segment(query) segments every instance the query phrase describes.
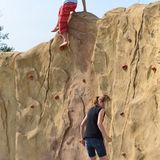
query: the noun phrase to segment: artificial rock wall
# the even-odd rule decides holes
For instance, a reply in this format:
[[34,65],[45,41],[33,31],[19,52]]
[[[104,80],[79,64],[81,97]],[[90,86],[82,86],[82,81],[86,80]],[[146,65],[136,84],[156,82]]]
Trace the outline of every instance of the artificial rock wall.
[[63,50],[58,49],[62,39],[58,34],[48,42],[39,45],[23,53],[17,52],[5,53],[1,53],[0,58],[0,133],[1,137],[0,144],[0,160],[82,160],[87,160],[87,155],[85,149],[79,142],[79,127],[80,123],[90,106],[94,96],[106,93],[111,96],[111,102],[107,104],[106,109],[105,127],[113,139],[112,143],[107,145],[110,160],[156,160],[160,158],[159,147],[160,149],[160,115],[159,111],[160,107],[160,39],[160,2],[147,5],[136,4],[128,8],[118,8],[108,12],[100,19],[89,13],[75,13],[69,24],[70,46]]

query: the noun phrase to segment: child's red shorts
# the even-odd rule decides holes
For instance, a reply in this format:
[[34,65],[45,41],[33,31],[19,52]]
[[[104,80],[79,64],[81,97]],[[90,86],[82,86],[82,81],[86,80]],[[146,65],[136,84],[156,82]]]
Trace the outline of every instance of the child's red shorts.
[[66,3],[60,7],[59,12],[59,16],[58,14],[59,18],[58,24],[59,30],[59,31],[61,34],[68,31],[68,21],[70,14],[70,12],[75,11],[75,10],[77,6],[77,4],[75,3]]

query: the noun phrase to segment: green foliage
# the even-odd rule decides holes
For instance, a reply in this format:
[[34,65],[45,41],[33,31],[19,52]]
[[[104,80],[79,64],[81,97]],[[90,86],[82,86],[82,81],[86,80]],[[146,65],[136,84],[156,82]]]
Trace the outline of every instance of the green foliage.
[[8,36],[9,34],[8,33],[4,34],[2,32],[3,28],[4,27],[0,26],[0,52],[9,52],[14,50],[14,48],[12,47],[10,47],[5,43],[2,41],[9,39]]

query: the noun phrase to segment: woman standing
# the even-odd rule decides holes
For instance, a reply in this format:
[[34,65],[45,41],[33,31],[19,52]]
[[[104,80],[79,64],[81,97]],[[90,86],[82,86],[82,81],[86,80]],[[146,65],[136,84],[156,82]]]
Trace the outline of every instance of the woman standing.
[[[107,95],[100,97],[96,97],[96,99],[94,102],[94,106],[89,110],[87,114],[84,118],[80,126],[80,131],[81,137],[80,142],[85,146],[86,146],[87,151],[90,158],[90,160],[96,160],[96,151],[98,155],[100,160],[108,160],[106,151],[104,143],[104,140],[107,140],[107,142],[111,142],[111,139],[107,134],[104,128],[103,123],[104,118],[105,114],[105,104],[107,100],[110,100],[109,96],[105,96]],[[84,129],[85,125],[86,127],[85,132]]]

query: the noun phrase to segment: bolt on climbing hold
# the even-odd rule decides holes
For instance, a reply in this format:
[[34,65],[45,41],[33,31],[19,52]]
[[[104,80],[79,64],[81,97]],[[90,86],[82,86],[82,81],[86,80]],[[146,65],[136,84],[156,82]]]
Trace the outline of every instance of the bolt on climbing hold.
[[127,71],[128,67],[127,65],[123,65],[122,68],[123,70]]
[[155,66],[151,66],[151,70],[155,73],[157,70]]

